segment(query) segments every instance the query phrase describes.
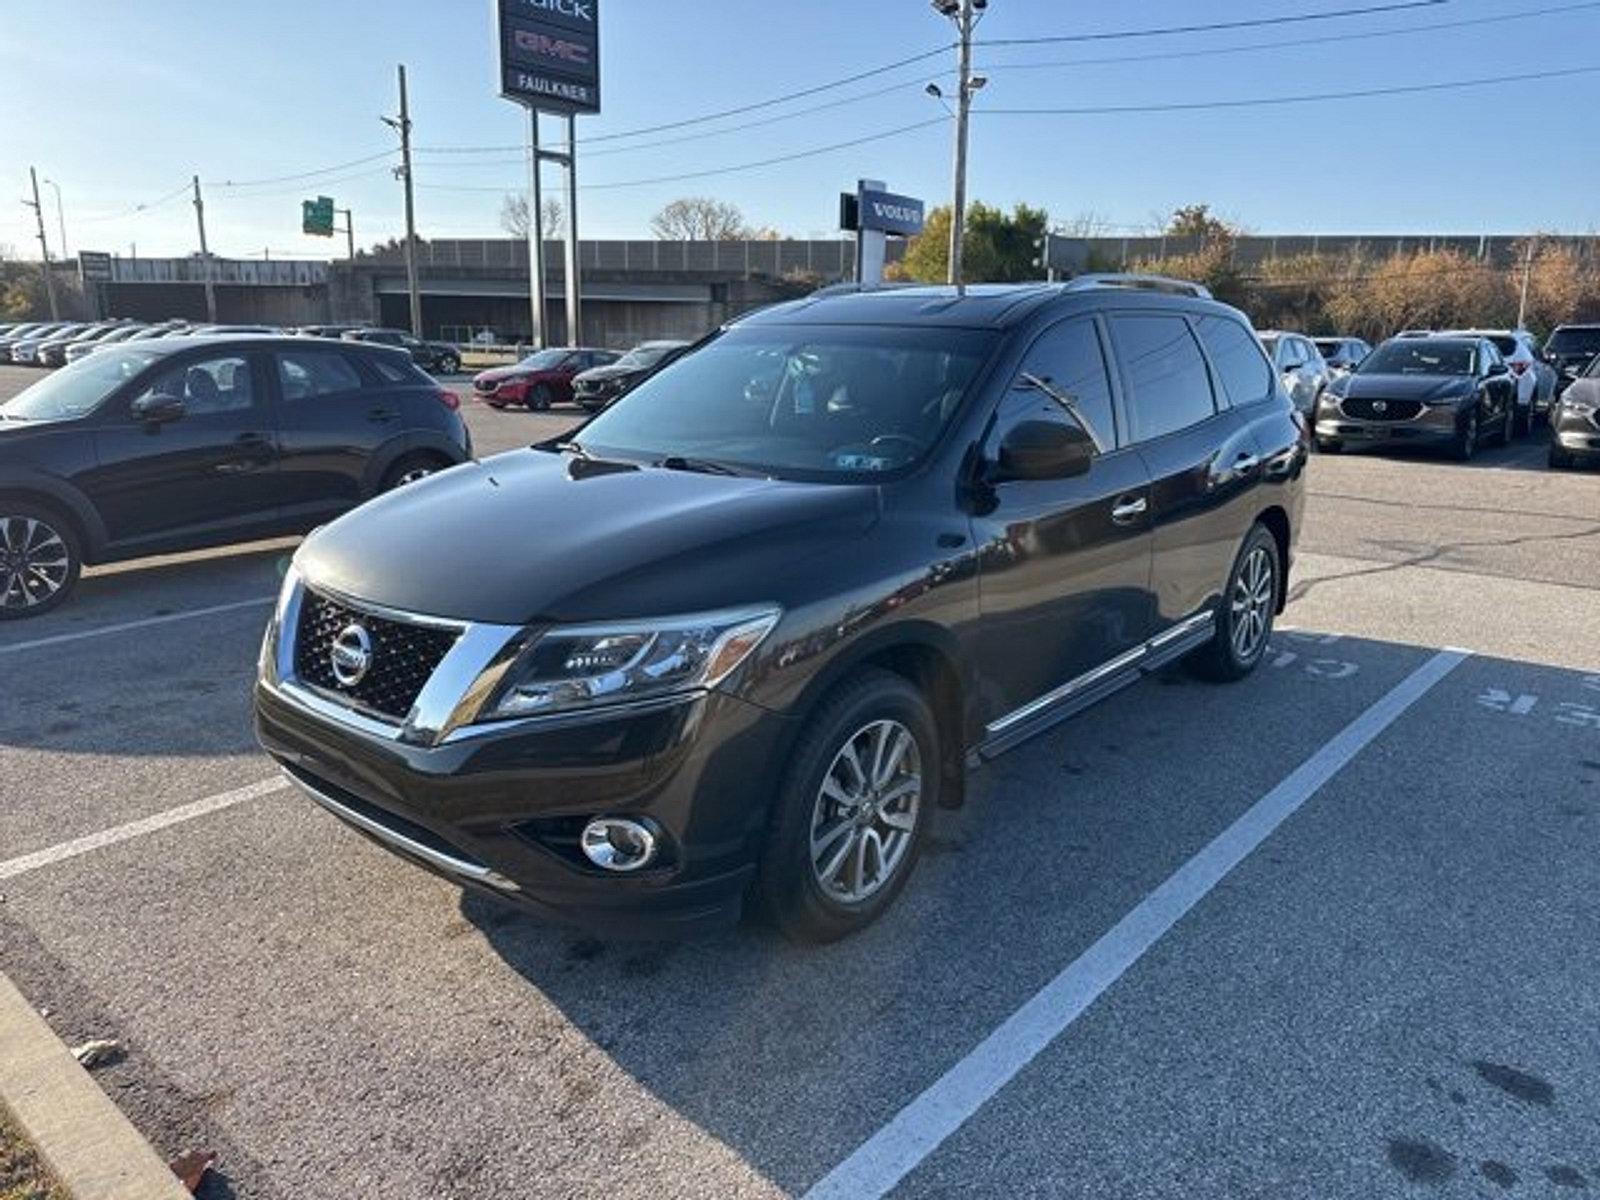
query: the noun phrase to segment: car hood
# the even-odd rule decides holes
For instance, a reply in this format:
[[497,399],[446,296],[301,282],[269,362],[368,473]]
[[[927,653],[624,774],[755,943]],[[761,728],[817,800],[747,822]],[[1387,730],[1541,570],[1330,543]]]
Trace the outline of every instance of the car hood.
[[482,382],[492,383],[510,379],[529,378],[542,373],[515,366],[487,369],[474,376],[474,383]]
[[1471,394],[1475,389],[1475,379],[1465,376],[1370,374],[1355,373],[1338,380],[1335,385],[1340,396],[1355,398],[1377,398],[1426,402]]
[[574,376],[574,382],[589,381],[600,381],[630,377],[648,370],[648,367],[633,365],[622,366],[610,364],[588,369]]
[[459,466],[387,494],[315,532],[295,558],[306,580],[354,598],[414,613],[504,624],[643,617],[781,600],[785,579],[816,570],[810,561],[863,535],[878,517],[878,489],[864,485],[831,485],[712,475],[583,459],[530,448]]

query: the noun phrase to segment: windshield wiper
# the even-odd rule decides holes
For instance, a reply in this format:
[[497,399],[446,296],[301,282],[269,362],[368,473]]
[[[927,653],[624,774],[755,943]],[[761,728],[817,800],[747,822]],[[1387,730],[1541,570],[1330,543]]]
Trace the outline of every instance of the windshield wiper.
[[651,464],[657,467],[673,470],[678,470],[725,476],[738,476],[740,472],[722,463],[711,460],[675,455],[669,455]]

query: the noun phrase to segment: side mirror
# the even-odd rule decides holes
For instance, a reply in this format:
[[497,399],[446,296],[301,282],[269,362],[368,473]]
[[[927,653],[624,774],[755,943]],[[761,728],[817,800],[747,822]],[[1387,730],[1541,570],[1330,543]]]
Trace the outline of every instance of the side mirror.
[[181,397],[166,392],[153,392],[138,397],[131,406],[131,414],[134,419],[151,424],[163,424],[183,417],[186,411],[185,402]]
[[1007,432],[998,449],[998,455],[990,473],[990,481],[998,483],[1013,480],[1041,480],[1074,477],[1086,473],[1098,452],[1089,434],[1076,424],[1058,421],[1028,420],[1015,425]]

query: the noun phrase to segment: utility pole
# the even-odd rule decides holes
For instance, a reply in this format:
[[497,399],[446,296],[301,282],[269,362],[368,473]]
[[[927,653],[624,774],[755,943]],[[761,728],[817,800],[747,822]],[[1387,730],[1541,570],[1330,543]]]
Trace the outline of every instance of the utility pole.
[[1517,329],[1525,329],[1525,318],[1534,249],[1534,239],[1529,237],[1525,251],[1517,322]]
[[565,246],[565,271],[567,343],[574,346],[582,344],[579,287],[578,221],[576,169],[576,127],[575,116],[569,113],[566,117],[567,135],[566,179],[567,183],[567,236]]
[[399,118],[382,117],[383,121],[399,133],[401,143],[402,165],[394,172],[404,183],[406,231],[405,252],[407,272],[411,333],[418,337],[422,336],[421,302],[417,276],[413,178],[410,137],[411,132],[405,66],[401,64],[397,66],[399,94]]
[[60,239],[60,250],[63,261],[70,257],[64,216],[64,210],[60,185],[55,181],[47,178],[44,183],[53,189],[55,193]]
[[212,268],[207,243],[204,216],[204,208],[198,175],[194,175],[192,179],[193,187],[193,204],[196,212],[207,316],[208,323],[217,323],[217,310]]
[[36,216],[42,259],[42,272],[51,319],[55,320],[59,319],[59,310],[55,291],[39,194],[36,170],[30,166],[30,176],[33,200],[22,202],[33,208]]
[[981,77],[974,78],[971,69],[972,35],[976,12],[986,7],[986,0],[933,0],[935,9],[955,22],[958,32],[958,69],[953,174],[953,203],[949,253],[948,282],[961,288],[963,281],[963,251],[966,196],[966,176],[969,115],[972,95],[987,82]]
[[530,126],[530,185],[528,230],[529,252],[531,321],[531,343],[535,350],[546,348],[546,296],[541,167],[542,161],[538,110],[530,107],[528,111]]

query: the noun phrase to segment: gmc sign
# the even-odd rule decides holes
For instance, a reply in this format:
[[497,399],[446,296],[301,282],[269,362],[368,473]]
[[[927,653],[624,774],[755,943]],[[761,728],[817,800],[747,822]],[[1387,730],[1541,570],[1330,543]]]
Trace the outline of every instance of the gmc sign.
[[499,86],[501,95],[531,108],[561,114],[597,113],[600,108],[598,27],[598,0],[496,0]]

